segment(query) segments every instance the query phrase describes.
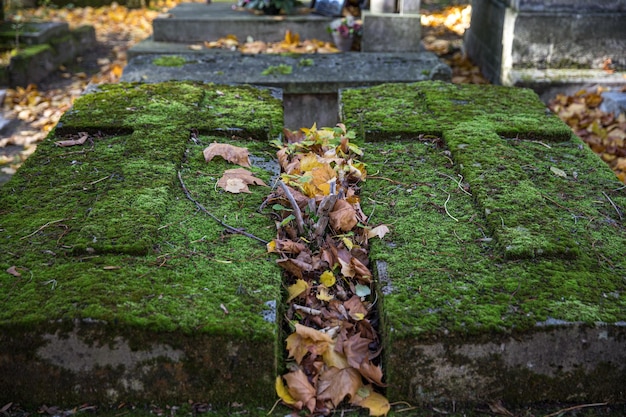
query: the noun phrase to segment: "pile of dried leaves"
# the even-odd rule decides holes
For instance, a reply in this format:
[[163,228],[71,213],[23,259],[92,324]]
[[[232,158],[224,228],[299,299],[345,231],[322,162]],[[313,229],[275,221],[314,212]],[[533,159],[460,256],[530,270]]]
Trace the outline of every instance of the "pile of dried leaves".
[[617,114],[603,112],[598,108],[602,101],[602,89],[592,92],[581,90],[572,97],[560,94],[549,103],[549,108],[571,127],[574,133],[586,142],[594,152],[598,154],[611,168],[622,182],[626,183],[626,113]]
[[[276,221],[277,237],[267,244],[267,251],[278,255],[277,264],[283,268],[287,295],[285,310],[288,354],[287,373],[276,378],[276,391],[283,403],[296,410],[306,409],[316,415],[327,415],[344,402],[369,409],[370,416],[386,415],[391,405],[383,395],[375,391],[375,387],[384,387],[380,356],[382,348],[377,332],[376,294],[373,290],[372,274],[368,267],[368,240],[375,237],[382,238],[389,230],[385,224],[372,228],[367,225],[368,218],[361,210],[359,202],[359,183],[366,178],[366,166],[357,159],[363,152],[349,140],[356,137],[341,124],[334,128],[303,128],[296,132],[284,131],[286,143],[275,143],[280,149],[277,156],[282,172],[278,185],[263,203],[262,208],[271,208]],[[226,170],[217,185],[231,193],[249,192],[248,185],[266,185],[247,170],[249,158],[247,149],[216,142],[204,150],[207,162],[218,156],[243,167]]]
[[276,390],[283,402],[297,410],[307,408],[311,413],[327,415],[347,399],[350,404],[369,409],[371,415],[384,415],[391,409],[388,400],[373,388],[384,386],[380,357],[382,347],[375,328],[376,295],[372,290],[372,274],[368,267],[368,239],[382,236],[389,231],[385,224],[371,229],[359,203],[359,183],[366,178],[366,166],[358,160],[363,152],[349,140],[355,137],[340,124],[337,128],[303,129],[297,132],[285,131],[286,144],[282,144],[277,156],[283,172],[277,189],[266,200],[277,216],[278,237],[268,244],[268,250],[279,255],[278,263],[285,271],[288,295],[286,315],[291,333],[287,338],[287,349],[289,353],[288,373],[276,379]]

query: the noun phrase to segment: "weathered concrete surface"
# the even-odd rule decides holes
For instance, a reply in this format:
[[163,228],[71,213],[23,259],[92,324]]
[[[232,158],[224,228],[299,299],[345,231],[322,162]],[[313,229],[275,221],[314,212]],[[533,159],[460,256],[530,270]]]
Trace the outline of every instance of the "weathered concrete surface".
[[[24,87],[31,83],[36,83],[42,80],[60,65],[72,62],[76,57],[96,43],[95,29],[90,26],[84,26],[71,30],[66,23],[45,22],[43,23],[28,23],[20,34],[20,51],[12,57],[9,66],[1,69],[6,73],[2,77],[8,85],[13,87],[20,86]],[[15,39],[15,34],[8,29],[9,23],[0,24],[0,41],[11,46]]]
[[232,10],[232,3],[223,3],[219,2],[210,4],[196,3],[182,3],[170,10],[168,14],[153,21],[153,37],[155,41],[189,43],[215,40],[230,34],[236,36],[240,41],[244,41],[249,37],[259,40],[274,42],[282,40],[287,30],[298,33],[302,39],[315,39],[332,42],[332,37],[327,31],[327,27],[333,18],[310,13],[310,9],[303,9],[301,14],[285,16],[276,16],[258,15],[246,10]]
[[528,69],[551,70],[552,82],[559,83],[562,69],[591,69],[601,72],[604,61],[610,58],[615,69],[619,71],[626,69],[626,27],[623,23],[626,19],[626,8],[622,2],[612,0],[602,1],[589,0],[540,2],[536,1],[525,1],[477,0],[472,3],[472,23],[465,36],[465,48],[468,54],[492,82],[515,86],[520,77],[515,76],[515,71]]
[[386,13],[372,13],[364,11],[362,16],[363,22],[363,31],[361,49],[364,52],[418,52],[423,50],[421,43],[421,18],[419,14],[407,13],[408,14]]
[[380,284],[387,392],[391,400],[421,403],[503,400],[508,404],[544,401],[626,402],[626,262],[622,254],[626,243],[624,221],[625,189],[608,167],[555,116],[550,114],[531,90],[505,87],[420,83],[405,85],[386,85],[367,89],[341,90],[341,118],[348,128],[365,135],[364,150],[369,171],[377,173],[379,179],[368,179],[361,190],[363,212],[374,212],[376,222],[390,225],[391,231],[382,242],[373,241],[370,258]]
[[[273,220],[256,212],[268,189],[256,186],[250,195],[227,195],[214,189],[215,175],[233,166],[222,160],[206,164],[201,151],[213,141],[249,147],[255,174],[270,184],[277,166],[269,156],[268,136],[277,136],[282,124],[282,104],[267,91],[252,88],[178,83],[133,86],[124,84],[101,86],[102,90],[82,96],[11,180],[0,188],[0,329],[0,403],[15,402],[34,409],[42,404],[74,405],[86,402],[103,405],[124,401],[139,402],[183,403],[190,399],[224,405],[235,401],[268,406],[273,403],[278,348],[282,348],[277,320],[282,275],[261,242],[230,232],[187,199],[181,178],[192,197],[223,222],[267,240],[273,238]],[[82,131],[90,137],[84,144],[60,148],[55,141],[76,139]]]
[[[140,51],[146,55],[135,55],[125,68],[121,80],[131,82],[159,82],[169,80],[191,80],[232,84],[246,84],[273,87],[282,89],[287,108],[285,112],[285,125],[293,130],[314,124],[332,126],[338,121],[336,92],[342,88],[377,85],[386,82],[412,82],[424,80],[450,80],[451,74],[450,68],[439,60],[436,55],[428,52],[412,53],[367,53],[309,54],[286,56],[265,54],[254,55],[217,51],[213,53],[194,53],[178,54],[184,58],[184,64],[174,67],[155,66],[156,55],[147,55],[148,47]],[[292,72],[284,75],[278,71],[265,75],[264,71],[275,69],[282,65]],[[161,43],[156,50],[161,54],[165,48]],[[315,102],[320,104],[311,108]]]

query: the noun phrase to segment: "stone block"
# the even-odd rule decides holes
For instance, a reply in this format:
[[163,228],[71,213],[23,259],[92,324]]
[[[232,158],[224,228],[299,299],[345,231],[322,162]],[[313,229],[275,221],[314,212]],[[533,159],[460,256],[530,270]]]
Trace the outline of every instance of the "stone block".
[[[395,82],[412,82],[424,80],[437,80],[450,81],[451,69],[430,52],[410,53],[353,53],[331,54],[307,54],[296,56],[283,56],[271,54],[245,55],[235,52],[213,51],[209,53],[192,53],[185,45],[165,44],[151,41],[140,45],[130,52],[131,58],[123,73],[122,80],[129,82],[161,82],[169,80],[191,80],[221,83],[248,84],[279,88],[283,91],[285,108],[285,125],[292,130],[315,123],[333,126],[338,120],[337,91],[342,88],[377,85],[391,80]],[[168,50],[182,60],[179,66],[160,66],[155,64],[157,58]],[[268,75],[267,71],[281,67],[290,70],[285,73],[277,71]],[[353,71],[345,68],[359,68]]]
[[379,283],[387,392],[390,400],[424,404],[441,403],[471,403],[499,399],[510,405],[545,401],[602,402],[611,397],[617,404],[626,400],[622,382],[626,379],[626,261],[622,253],[626,243],[626,228],[623,222],[626,194],[613,172],[557,117],[550,113],[531,90],[507,87],[420,82],[413,84],[389,84],[363,89],[342,90],[340,95],[341,117],[347,128],[362,133],[368,171],[380,173],[377,179],[368,178],[361,191],[363,212],[373,212],[377,223],[392,225],[390,234],[371,243],[370,262]]
[[309,13],[284,16],[257,15],[245,10],[233,10],[231,3],[216,2],[211,4],[201,3],[182,3],[170,10],[167,16],[158,18],[153,21],[153,40],[160,42],[179,42],[186,43],[210,41],[233,34],[243,43],[248,37],[268,42],[276,42],[283,40],[287,30],[298,33],[302,39],[318,39],[324,41],[332,41],[331,35],[326,30],[333,18]]
[[419,14],[420,10],[421,0],[398,0],[398,9],[400,14]]
[[[282,104],[269,90],[208,84],[167,83],[143,85],[107,85],[78,99],[46,139],[7,184],[0,187],[0,295],[3,301],[0,324],[0,402],[14,401],[33,409],[45,404],[111,404],[120,402],[182,404],[190,400],[218,405],[236,402],[269,406],[274,402],[274,379],[277,372],[277,352],[282,344],[276,311],[281,297],[281,272],[273,259],[268,258],[264,241],[274,238],[273,220],[256,211],[267,193],[266,187],[252,187],[251,194],[226,194],[214,188],[219,173],[234,166],[221,159],[205,163],[203,148],[216,141],[249,148],[252,172],[270,184],[278,166],[272,159],[267,137],[276,137],[282,129]],[[84,144],[66,147],[56,146],[57,141],[76,139],[82,135],[89,135]],[[227,226],[244,229],[262,241],[234,233]]]
[[[591,69],[601,72],[605,60],[610,59],[617,70],[626,69],[626,27],[623,23],[626,18],[626,11],[623,2],[609,1],[598,2],[589,0],[540,2],[535,0],[521,1],[476,0],[472,4],[472,23],[465,37],[465,49],[474,62],[479,65],[487,78],[492,82],[513,85],[518,77],[513,73],[529,69],[550,70],[557,71],[563,69]],[[553,79],[558,82],[558,74]]]
[[419,14],[405,14],[387,13],[377,14],[364,11],[362,16],[363,22],[363,31],[361,49],[364,52],[418,52],[422,50],[421,41],[421,23]]

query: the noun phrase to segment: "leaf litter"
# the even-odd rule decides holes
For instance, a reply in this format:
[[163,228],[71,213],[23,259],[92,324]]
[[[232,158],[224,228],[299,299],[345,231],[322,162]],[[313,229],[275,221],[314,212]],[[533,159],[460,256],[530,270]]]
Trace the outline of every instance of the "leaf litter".
[[[360,207],[360,185],[367,177],[366,165],[359,160],[364,152],[350,141],[356,138],[354,132],[348,132],[343,124],[339,124],[334,128],[303,128],[295,132],[284,129],[284,139],[272,143],[278,148],[277,155],[282,172],[278,182],[261,206],[271,208],[277,231],[276,238],[266,244],[267,251],[278,256],[276,262],[283,270],[286,294],[285,323],[287,359],[287,372],[277,377],[275,384],[276,392],[283,404],[298,411],[305,410],[314,415],[328,415],[344,404],[366,408],[372,416],[386,415],[390,409],[389,401],[378,391],[385,386],[380,357],[382,348],[377,329],[376,293],[372,274],[369,268],[368,243],[371,238],[383,238],[390,229],[385,225],[371,227]],[[203,151],[207,162],[218,156],[234,164],[249,166],[248,149],[220,143],[213,143]],[[266,185],[244,168],[227,169],[217,185],[230,192],[243,192],[232,180],[236,179],[246,184]]]

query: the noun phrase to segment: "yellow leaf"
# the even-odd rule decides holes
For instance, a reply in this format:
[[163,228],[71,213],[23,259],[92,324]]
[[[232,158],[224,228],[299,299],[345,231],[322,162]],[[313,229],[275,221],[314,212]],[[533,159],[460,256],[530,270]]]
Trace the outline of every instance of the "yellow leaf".
[[390,410],[390,404],[386,397],[372,390],[371,386],[370,386],[357,390],[357,393],[351,403],[358,406],[369,409],[370,416],[385,416]]
[[284,384],[283,380],[281,376],[277,376],[276,378],[275,387],[277,393],[281,400],[287,404],[292,405],[296,403],[296,401],[291,395]]
[[321,274],[320,278],[320,282],[325,286],[329,288],[333,286],[336,282],[336,278],[332,272],[328,270]]
[[271,241],[267,243],[266,248],[267,246],[267,252],[270,253],[275,253],[276,251],[276,240],[271,240]]
[[352,250],[352,249],[354,245],[352,241],[348,238],[343,236],[342,241],[348,250]]
[[335,367],[339,369],[343,369],[349,367],[348,362],[344,354],[337,352],[335,349],[336,339],[333,342],[323,354],[322,357],[325,364],[329,367]]
[[318,288],[318,292],[316,296],[317,299],[328,302],[334,298],[334,296],[329,293],[329,289],[327,287],[323,286],[319,286]]
[[287,300],[287,302],[289,302],[300,295],[308,289],[308,285],[307,282],[301,279],[298,279],[295,284],[289,286],[287,289],[289,296]]

